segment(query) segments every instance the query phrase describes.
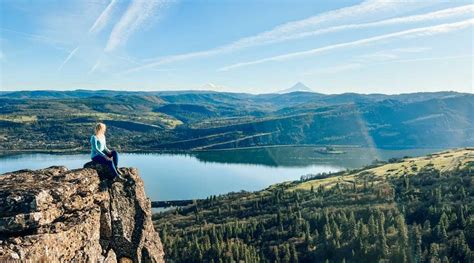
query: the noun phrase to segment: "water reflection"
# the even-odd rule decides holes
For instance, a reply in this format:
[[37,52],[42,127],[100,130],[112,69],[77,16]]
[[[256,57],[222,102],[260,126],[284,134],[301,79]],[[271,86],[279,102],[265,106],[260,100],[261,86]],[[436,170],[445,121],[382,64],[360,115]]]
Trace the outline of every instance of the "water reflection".
[[[432,149],[404,150],[386,150],[359,148],[344,149],[346,153],[337,155],[317,153],[313,147],[280,147],[276,148],[268,148],[194,153],[190,154],[121,154],[120,166],[126,166],[137,167],[144,181],[147,193],[152,200],[170,200],[204,198],[210,195],[216,195],[240,190],[253,191],[262,189],[272,184],[299,179],[301,175],[312,174],[323,172],[333,172],[349,168],[356,168],[369,164],[375,159],[386,160],[393,157],[414,156],[422,155],[438,150]],[[81,168],[90,158],[88,154],[65,155],[39,154],[23,154],[14,156],[8,156],[0,158],[0,174],[5,172],[23,169],[38,169],[56,165],[64,165],[70,169]]]
[[391,158],[398,158],[406,156],[419,156],[442,150],[443,149],[416,149],[390,150],[367,148],[337,148],[345,152],[342,154],[325,154],[318,151],[321,147],[292,147],[272,147],[232,150],[200,152],[195,153],[196,158],[203,162],[209,162],[233,164],[253,164],[264,165],[274,167],[304,167],[316,164],[322,164],[338,166],[348,168],[358,168],[371,163],[375,160],[387,160]]

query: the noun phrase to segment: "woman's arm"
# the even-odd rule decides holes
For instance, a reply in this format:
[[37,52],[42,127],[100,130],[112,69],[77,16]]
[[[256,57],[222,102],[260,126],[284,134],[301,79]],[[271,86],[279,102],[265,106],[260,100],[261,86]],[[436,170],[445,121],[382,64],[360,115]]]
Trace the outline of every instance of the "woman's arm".
[[107,146],[106,140],[104,137],[104,150],[108,153],[110,154],[111,153],[111,149],[110,151]]
[[104,150],[108,153],[111,153],[111,150],[108,149],[106,145],[105,146]]

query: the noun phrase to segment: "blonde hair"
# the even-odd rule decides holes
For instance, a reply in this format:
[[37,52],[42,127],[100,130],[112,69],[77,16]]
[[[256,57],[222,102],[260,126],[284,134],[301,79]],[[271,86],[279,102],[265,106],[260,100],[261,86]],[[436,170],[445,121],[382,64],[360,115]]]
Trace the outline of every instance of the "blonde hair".
[[98,135],[99,132],[107,130],[106,129],[106,125],[103,123],[97,123],[94,130],[95,131],[95,135]]

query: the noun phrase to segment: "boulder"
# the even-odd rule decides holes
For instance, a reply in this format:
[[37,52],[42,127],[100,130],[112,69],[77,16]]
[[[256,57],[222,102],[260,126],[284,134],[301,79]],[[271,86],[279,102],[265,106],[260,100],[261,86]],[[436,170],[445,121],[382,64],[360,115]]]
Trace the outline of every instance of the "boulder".
[[25,170],[0,175],[0,262],[11,260],[27,261],[64,262],[163,262],[164,253],[159,236],[152,226],[150,202],[145,193],[143,182],[134,168],[122,168],[123,177],[115,180],[101,180],[98,174],[103,172],[100,167],[69,170],[64,167],[51,167],[46,169],[33,171]]

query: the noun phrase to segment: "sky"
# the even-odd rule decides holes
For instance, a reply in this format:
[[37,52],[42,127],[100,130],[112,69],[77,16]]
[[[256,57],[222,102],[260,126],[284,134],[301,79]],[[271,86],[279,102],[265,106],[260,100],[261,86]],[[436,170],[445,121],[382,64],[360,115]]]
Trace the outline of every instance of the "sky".
[[349,92],[393,94],[428,91],[453,91],[473,93],[474,79],[473,75],[474,5],[472,1],[437,1],[433,0],[413,1],[376,1],[256,0],[129,0],[0,0],[0,90],[5,91],[28,90],[43,90],[106,89],[136,91],[159,90],[208,90],[255,93],[269,93],[288,88],[300,81],[317,92],[332,94]]

